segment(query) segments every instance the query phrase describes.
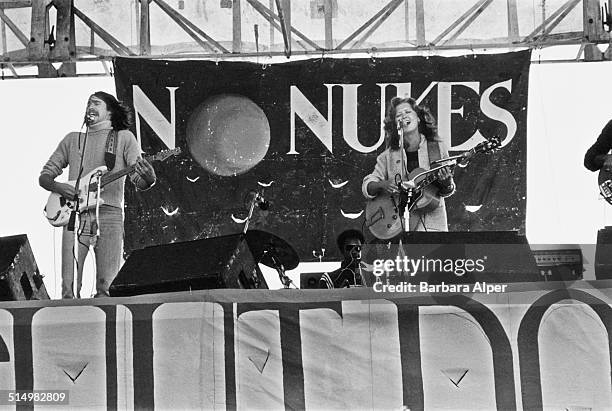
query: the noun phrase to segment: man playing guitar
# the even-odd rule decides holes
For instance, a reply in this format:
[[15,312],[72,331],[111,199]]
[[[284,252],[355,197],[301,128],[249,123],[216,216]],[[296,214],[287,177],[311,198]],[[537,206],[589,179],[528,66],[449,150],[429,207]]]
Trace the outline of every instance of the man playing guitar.
[[[405,97],[395,97],[390,102],[384,124],[386,135],[387,148],[378,156],[374,171],[363,179],[362,190],[363,194],[369,201],[380,195],[396,195],[400,189],[398,183],[408,181],[410,172],[417,169],[429,170],[435,161],[448,157],[448,151],[442,140],[437,134],[437,129],[434,117],[426,107],[418,105],[414,99]],[[432,205],[423,208],[415,207],[410,211],[408,231],[448,231],[446,210],[443,198],[452,195],[455,191],[455,185],[453,181],[451,172],[448,167],[441,167],[437,172],[437,179],[430,185],[436,189],[439,200]]]
[[[39,185],[48,191],[61,195],[63,199],[73,199],[79,194],[73,185],[55,181],[65,167],[69,167],[69,179],[78,181],[94,169],[105,165],[110,170],[120,170],[132,165],[135,172],[129,176],[138,189],[145,190],[153,186],[156,180],[155,172],[150,163],[140,157],[141,151],[137,140],[128,128],[131,123],[131,110],[109,94],[100,91],[91,95],[87,103],[84,122],[87,126],[86,132],[73,132],[65,136],[42,169],[39,179]],[[80,225],[74,228],[78,234],[78,257],[74,252],[74,234],[64,227],[62,242],[62,298],[73,298],[74,265],[72,261],[77,260],[77,297],[79,296],[84,262],[90,246],[95,242],[94,250],[96,257],[96,297],[107,296],[109,287],[119,270],[122,262],[123,240],[123,195],[125,176],[107,185],[101,195],[104,204],[99,207],[99,220],[94,209],[81,212]]]

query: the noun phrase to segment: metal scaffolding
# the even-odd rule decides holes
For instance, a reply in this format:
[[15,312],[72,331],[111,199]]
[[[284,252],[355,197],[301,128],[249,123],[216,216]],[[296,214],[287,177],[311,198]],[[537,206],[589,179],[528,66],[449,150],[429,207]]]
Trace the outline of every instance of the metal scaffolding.
[[[257,61],[261,59],[360,54],[383,56],[390,53],[415,54],[441,54],[496,49],[540,48],[572,44],[577,50],[574,61],[609,60],[609,52],[600,50],[601,45],[610,46],[608,0],[547,0],[531,1],[507,0],[227,0],[0,0],[1,78],[73,76],[110,73],[107,63],[115,56],[130,56],[137,58],[240,60]],[[96,62],[98,69],[91,72],[80,68],[87,62]]]

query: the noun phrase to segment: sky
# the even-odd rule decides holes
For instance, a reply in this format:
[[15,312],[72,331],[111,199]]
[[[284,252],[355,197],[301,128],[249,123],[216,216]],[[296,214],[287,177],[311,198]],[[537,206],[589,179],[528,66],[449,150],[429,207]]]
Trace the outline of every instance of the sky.
[[[545,244],[595,244],[598,229],[612,224],[612,207],[598,195],[597,174],[583,168],[583,156],[612,115],[610,100],[612,93],[612,63],[608,62],[532,64],[530,69],[527,138],[527,207],[526,236],[531,246],[540,248]],[[49,194],[37,185],[41,168],[64,135],[80,127],[87,97],[94,91],[101,90],[115,94],[113,77],[85,77],[51,79],[13,79],[0,81],[0,125],[3,157],[0,163],[0,190],[3,194],[0,203],[0,236],[27,234],[37,263],[51,298],[59,298],[61,281],[61,230],[52,228],[43,216],[43,208]],[[338,263],[306,263],[289,273],[299,287],[299,272],[332,270]],[[90,257],[86,263],[86,271],[82,296],[94,295],[93,278],[93,261]],[[583,250],[586,261],[584,279],[592,279],[593,247]],[[263,269],[270,288],[281,288],[275,271]]]

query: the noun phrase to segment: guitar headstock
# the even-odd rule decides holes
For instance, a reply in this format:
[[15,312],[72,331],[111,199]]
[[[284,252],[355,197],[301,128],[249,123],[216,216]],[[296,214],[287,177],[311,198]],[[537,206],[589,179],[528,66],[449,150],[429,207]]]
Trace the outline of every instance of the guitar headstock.
[[150,161],[164,161],[169,158],[173,156],[175,156],[181,153],[181,148],[177,147],[178,148],[163,150],[151,156],[147,156],[147,160]]
[[471,150],[470,151],[474,153],[484,153],[488,152],[493,151],[501,147],[501,140],[497,134],[490,139],[486,141],[480,143]]
[[488,140],[482,142],[477,145],[473,148],[461,154],[461,158],[458,164],[461,167],[465,167],[468,163],[476,154],[481,153],[485,153],[497,150],[501,147],[501,139],[496,135]]

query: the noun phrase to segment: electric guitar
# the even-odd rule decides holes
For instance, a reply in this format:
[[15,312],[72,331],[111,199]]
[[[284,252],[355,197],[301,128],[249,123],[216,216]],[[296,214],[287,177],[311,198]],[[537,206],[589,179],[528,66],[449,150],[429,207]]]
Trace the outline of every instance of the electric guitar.
[[603,166],[599,171],[598,180],[598,184],[600,192],[602,196],[608,203],[612,204],[612,172],[604,170]]
[[[498,149],[501,145],[500,138],[496,136],[489,140],[481,143],[470,150],[459,155],[439,160],[440,165],[428,170],[418,168],[409,173],[408,181],[398,184],[400,190],[407,198],[406,207],[408,211],[415,210],[431,211],[439,206],[441,200],[438,194],[439,189],[431,184],[438,180],[438,171],[443,168],[449,166],[453,167],[458,164],[466,164],[476,153],[484,153]],[[394,237],[402,232],[402,224],[400,212],[400,200],[406,201],[406,199],[400,199],[400,194],[393,194],[381,193],[375,198],[367,202],[365,215],[366,225],[372,234],[379,239],[386,240]]]
[[[76,209],[76,211],[81,212],[95,207],[98,200],[98,184],[97,179],[100,178],[100,188],[120,178],[133,172],[135,168],[135,164],[108,175],[106,166],[102,166],[93,170],[86,175],[81,177],[79,185],[78,206],[75,203],[74,199],[68,199],[55,192],[50,194],[44,210],[45,215],[50,224],[55,227],[60,227],[68,224],[71,212]],[[177,155],[182,151],[179,147],[174,149],[162,151],[154,155],[145,157],[146,161],[163,161],[172,156]],[[74,186],[77,181],[73,180],[66,183]],[[100,204],[105,203],[101,197],[99,200]]]

